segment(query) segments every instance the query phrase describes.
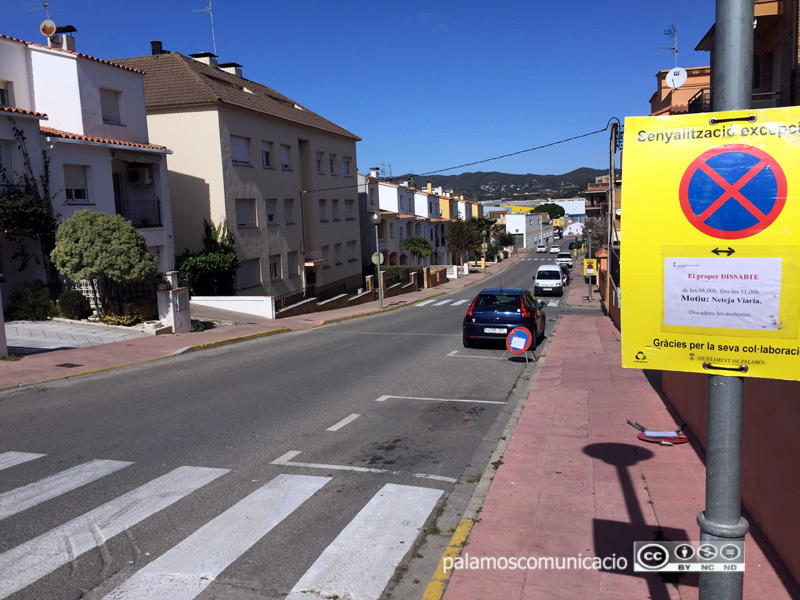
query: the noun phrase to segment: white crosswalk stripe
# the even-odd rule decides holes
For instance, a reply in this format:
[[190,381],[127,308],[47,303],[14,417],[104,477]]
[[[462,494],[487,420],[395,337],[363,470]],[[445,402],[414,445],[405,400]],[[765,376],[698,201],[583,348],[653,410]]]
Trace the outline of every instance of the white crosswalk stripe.
[[435,301],[435,299],[429,299],[417,303],[413,306],[415,306],[419,307],[427,305]]
[[176,469],[107,503],[8,551],[0,555],[0,598],[6,598],[88,551],[103,544],[107,540],[172,504],[229,471],[224,469],[183,466]]
[[108,600],[140,600],[149,599],[192,600],[214,581],[221,572],[329,481],[329,477],[294,475],[280,475],[269,483],[252,493],[141,570],[105,597]]
[[32,507],[89,483],[130,465],[134,463],[112,460],[93,460],[22,487],[0,494],[0,520]]
[[0,470],[1,470],[46,456],[45,454],[39,454],[20,452],[7,452],[0,454]]
[[452,303],[452,306],[458,306],[466,303],[470,301],[467,299],[463,299]]
[[416,537],[443,492],[437,489],[387,484],[366,505],[327,548],[289,593],[285,600],[307,600],[311,598],[350,598],[362,600],[378,599],[398,564],[411,548]]
[[450,303],[451,301],[452,300],[448,299],[433,304],[434,308],[436,306],[441,306]]

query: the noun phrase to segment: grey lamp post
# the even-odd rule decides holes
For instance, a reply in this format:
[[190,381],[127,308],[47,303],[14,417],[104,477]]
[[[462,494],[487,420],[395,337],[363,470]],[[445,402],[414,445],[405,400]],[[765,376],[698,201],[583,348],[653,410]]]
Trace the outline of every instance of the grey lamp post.
[[482,262],[483,272],[485,275],[486,269],[486,252],[488,247],[487,240],[487,231],[482,229],[481,234],[483,239],[482,246]]
[[515,235],[516,233],[515,240],[515,255],[518,255],[518,241],[519,229],[515,229]]
[[[591,237],[593,229],[591,225],[587,224],[584,228],[587,238],[587,249],[586,258],[591,260]],[[589,301],[592,302],[592,275],[589,275],[588,279],[589,283]]]
[[375,225],[376,247],[375,258],[375,262],[377,269],[377,283],[379,299],[379,305],[381,309],[383,308],[382,299],[381,273],[380,268],[380,259],[381,257],[379,245],[379,236],[378,227],[382,220],[381,214],[376,213],[372,213],[370,217],[371,222]]

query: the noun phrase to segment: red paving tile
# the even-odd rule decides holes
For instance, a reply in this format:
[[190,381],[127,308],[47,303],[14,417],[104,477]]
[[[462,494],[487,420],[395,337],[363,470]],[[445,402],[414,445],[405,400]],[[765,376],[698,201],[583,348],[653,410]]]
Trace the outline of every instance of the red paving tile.
[[[561,316],[557,335],[552,338],[537,378],[505,453],[506,463],[499,467],[468,545],[470,553],[516,548],[532,557],[589,556],[596,552],[612,552],[630,561],[626,572],[598,572],[591,570],[528,570],[521,584],[517,572],[491,571],[453,573],[444,597],[448,600],[511,598],[558,600],[629,600],[649,598],[660,600],[693,600],[699,597],[698,576],[689,574],[669,584],[657,575],[633,573],[630,539],[652,540],[660,529],[679,539],[699,540],[696,516],[704,507],[705,465],[692,444],[666,447],[639,441],[627,418],[653,429],[676,429],[680,426],[641,371],[620,368],[619,333],[606,317]],[[793,597],[780,580],[786,573],[782,563],[768,561],[758,544],[759,535],[747,537],[747,571],[745,575],[745,598],[786,600]],[[525,486],[523,468],[530,460],[529,471],[537,477],[536,503],[516,491],[509,481]],[[549,391],[546,395],[535,392],[542,385]],[[507,544],[497,538],[508,535]]]

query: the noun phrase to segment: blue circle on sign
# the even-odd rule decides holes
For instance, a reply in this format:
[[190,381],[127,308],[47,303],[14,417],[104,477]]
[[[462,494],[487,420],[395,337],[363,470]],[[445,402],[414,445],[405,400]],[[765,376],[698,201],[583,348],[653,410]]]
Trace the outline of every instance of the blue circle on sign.
[[765,229],[776,219],[785,205],[786,195],[786,179],[780,165],[768,154],[759,149],[744,145],[732,145],[718,147],[703,153],[687,169],[683,176],[680,187],[680,200],[683,211],[690,222],[700,231],[714,237],[725,239],[739,239],[753,235]]

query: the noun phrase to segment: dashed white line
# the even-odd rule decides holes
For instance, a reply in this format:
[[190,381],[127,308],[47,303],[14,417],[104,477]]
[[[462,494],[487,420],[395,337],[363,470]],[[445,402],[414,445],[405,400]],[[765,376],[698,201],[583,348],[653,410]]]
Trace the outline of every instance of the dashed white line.
[[362,415],[354,413],[338,422],[332,426],[326,429],[326,431],[330,431],[335,432],[352,422]]
[[499,401],[478,400],[470,399],[448,399],[440,398],[418,397],[412,397],[392,395],[384,395],[376,399],[376,402],[383,402],[391,398],[399,399],[416,400],[443,402],[477,403],[486,404],[505,404],[505,402]]

